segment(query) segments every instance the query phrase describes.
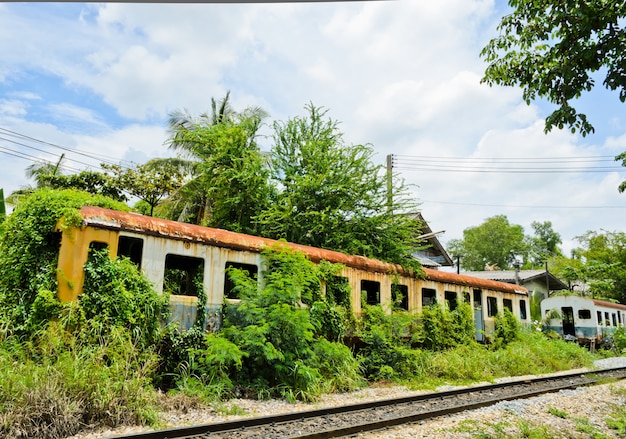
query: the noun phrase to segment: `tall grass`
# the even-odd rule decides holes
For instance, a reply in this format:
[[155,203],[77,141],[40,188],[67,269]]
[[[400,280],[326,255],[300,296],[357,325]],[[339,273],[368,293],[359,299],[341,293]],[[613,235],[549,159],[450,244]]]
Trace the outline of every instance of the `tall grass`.
[[410,381],[412,386],[430,388],[443,384],[464,384],[479,381],[491,381],[496,378],[511,376],[531,375],[592,366],[594,358],[587,350],[573,343],[569,343],[561,340],[550,340],[541,334],[526,331],[522,331],[516,340],[508,344],[504,348],[495,350],[488,347],[479,345],[461,346],[445,351],[426,353],[426,366],[422,375]]
[[156,357],[138,351],[131,341],[130,335],[125,330],[113,330],[101,345],[81,346],[58,325],[53,324],[29,343],[18,343],[9,339],[0,343],[0,437],[15,437],[60,438],[75,434],[90,425],[115,427],[124,424],[146,424],[155,423],[157,419],[157,393],[152,386],[150,377],[156,365]]

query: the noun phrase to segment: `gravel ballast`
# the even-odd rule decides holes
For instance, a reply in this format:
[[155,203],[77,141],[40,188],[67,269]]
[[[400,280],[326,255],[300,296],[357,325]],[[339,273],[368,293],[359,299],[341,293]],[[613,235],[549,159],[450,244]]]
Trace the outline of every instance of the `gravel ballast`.
[[[564,438],[590,438],[589,430],[611,437],[620,437],[606,425],[606,419],[613,410],[613,404],[625,405],[626,399],[626,379],[618,382],[571,390],[520,400],[503,402],[489,407],[377,432],[365,433],[355,436],[362,439],[467,438],[477,437],[471,432],[481,431],[490,432],[492,428],[504,429],[507,435],[498,437],[518,437],[521,425],[544,426]],[[292,403],[277,400],[261,401],[236,399],[220,404],[219,412],[212,408],[199,408],[182,412],[174,410],[163,414],[162,421],[167,428],[219,422],[241,418],[310,410],[317,408],[358,403],[376,399],[392,398],[422,393],[422,391],[413,391],[401,386],[386,387],[372,387],[349,393],[328,395],[316,404]],[[144,431],[148,428],[127,426],[109,430],[102,430],[76,435],[66,439],[99,439]],[[626,357],[598,360],[595,365],[599,368],[626,367]],[[524,377],[514,377],[497,380],[498,382],[516,380]],[[224,412],[239,412],[245,415],[225,415]]]

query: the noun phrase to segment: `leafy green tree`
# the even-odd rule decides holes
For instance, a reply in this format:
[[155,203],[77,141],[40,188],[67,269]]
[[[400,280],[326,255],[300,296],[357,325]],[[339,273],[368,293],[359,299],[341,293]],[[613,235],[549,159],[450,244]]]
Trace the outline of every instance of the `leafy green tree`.
[[130,168],[123,168],[118,165],[102,165],[104,168],[113,172],[115,181],[120,188],[131,195],[138,198],[149,206],[148,214],[152,217],[155,208],[165,197],[174,193],[180,188],[183,182],[183,176],[179,167],[170,161],[163,159],[156,159],[143,164],[138,165]]
[[558,246],[562,241],[560,235],[553,230],[551,221],[537,222],[539,221],[534,221],[530,224],[534,231],[534,236],[529,238],[530,249],[529,254],[528,266],[535,267],[543,265],[551,256],[562,256],[562,253]]
[[466,228],[463,232],[463,240],[450,240],[447,250],[452,254],[461,256],[461,264],[464,269],[472,271],[484,270],[486,266],[496,266],[500,269],[511,269],[519,257],[527,260],[528,244],[524,234],[523,226],[511,224],[505,215],[497,215],[486,219],[484,223],[478,226]]
[[248,108],[240,113],[233,111],[228,102],[228,93],[219,106],[212,100],[213,114],[192,118],[180,112],[174,113],[170,120],[171,137],[169,141],[171,147],[184,154],[177,163],[188,170],[188,180],[175,197],[169,200],[172,209],[170,214],[184,220],[190,219],[196,223],[247,233],[258,233],[258,226],[255,219],[259,211],[263,209],[269,197],[270,188],[267,183],[267,171],[264,158],[256,141],[257,133],[266,114],[261,108]]
[[580,113],[572,106],[572,102],[595,86],[594,73],[605,74],[603,84],[607,89],[619,92],[619,99],[626,102],[626,31],[623,26],[626,15],[626,3],[618,1],[593,0],[575,1],[552,1],[508,0],[513,12],[502,19],[498,27],[500,35],[490,41],[480,54],[489,63],[483,81],[491,85],[519,86],[523,87],[523,97],[527,103],[537,99],[545,99],[559,107],[546,118],[546,129],[569,127],[573,132],[578,131],[584,136],[595,131],[585,114]]
[[394,178],[392,205],[389,205],[386,173],[382,166],[373,163],[373,148],[368,145],[347,145],[338,129],[338,122],[326,118],[327,111],[308,104],[306,117],[296,117],[284,122],[274,122],[274,145],[271,153],[270,166],[271,179],[277,191],[275,198],[259,216],[265,236],[338,251],[372,257],[403,264],[416,266],[416,262],[411,256],[421,225],[410,213],[415,211],[416,205],[408,195],[407,186]]
[[41,177],[41,181],[48,187],[59,190],[68,189],[73,189],[87,192],[96,195],[101,195],[125,203],[128,199],[124,193],[124,189],[118,180],[104,172],[92,171],[86,170],[79,173],[70,175],[54,174],[49,174]]

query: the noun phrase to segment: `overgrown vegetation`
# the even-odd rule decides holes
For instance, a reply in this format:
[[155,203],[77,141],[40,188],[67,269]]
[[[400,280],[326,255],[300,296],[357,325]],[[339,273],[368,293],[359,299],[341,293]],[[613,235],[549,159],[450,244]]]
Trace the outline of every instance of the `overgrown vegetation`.
[[125,259],[111,260],[106,250],[92,252],[86,265],[84,291],[76,303],[60,303],[56,297],[57,219],[65,218],[60,227],[79,224],[78,208],[86,203],[119,208],[116,202],[78,192],[41,190],[22,201],[6,222],[0,241],[0,436],[56,438],[72,435],[87,425],[106,426],[155,423],[160,406],[158,390],[207,403],[237,396],[313,401],[325,393],[352,390],[374,381],[398,382],[421,388],[532,373],[541,373],[591,365],[592,355],[574,344],[545,338],[541,333],[524,331],[509,312],[498,317],[491,345],[479,345],[474,339],[471,307],[461,302],[452,310],[435,304],[417,315],[392,306],[392,312],[378,305],[363,305],[360,317],[353,314],[349,284],[339,276],[341,267],[327,263],[313,264],[301,254],[280,246],[263,251],[262,283],[244,270],[232,268],[228,271],[240,301],[224,305],[222,330],[208,334],[198,325],[186,332],[165,324],[167,298],[156,293],[134,264]]
[[29,326],[31,319],[32,306],[40,290],[57,291],[56,271],[60,238],[55,229],[60,218],[64,218],[66,226],[76,225],[80,220],[77,209],[89,205],[112,208],[119,210],[128,210],[127,206],[107,198],[73,190],[58,191],[47,189],[43,189],[34,192],[27,200],[19,204],[4,223],[4,232],[0,238],[0,317],[11,331],[17,334],[25,334],[37,329]]

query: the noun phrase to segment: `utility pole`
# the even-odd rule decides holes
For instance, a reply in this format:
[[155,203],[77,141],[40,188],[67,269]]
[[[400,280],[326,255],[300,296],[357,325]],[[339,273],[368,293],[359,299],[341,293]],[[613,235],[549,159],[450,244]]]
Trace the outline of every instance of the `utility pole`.
[[393,180],[392,182],[393,174],[393,165],[392,154],[386,155],[387,184],[387,201],[388,209],[391,211],[393,203]]

